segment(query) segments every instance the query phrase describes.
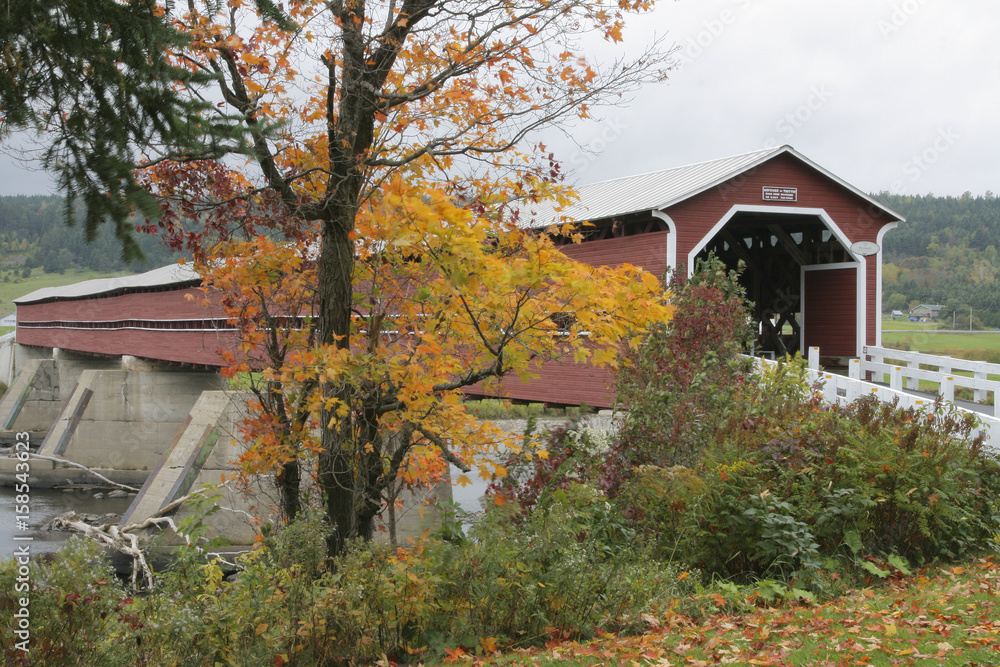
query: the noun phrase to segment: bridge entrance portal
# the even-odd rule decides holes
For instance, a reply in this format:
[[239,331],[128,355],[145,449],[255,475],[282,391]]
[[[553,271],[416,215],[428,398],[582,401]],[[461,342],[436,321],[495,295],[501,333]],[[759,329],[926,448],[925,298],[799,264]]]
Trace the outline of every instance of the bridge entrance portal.
[[[824,350],[836,353],[830,346],[854,349],[857,317],[845,318],[848,313],[833,311],[856,308],[856,258],[820,215],[788,213],[779,211],[739,211],[720,224],[695,256],[704,259],[711,251],[733,270],[741,260],[745,267],[740,279],[753,306],[752,313],[756,334],[755,352],[774,353],[778,357],[804,351],[808,345],[820,345],[820,338],[827,338]],[[825,325],[831,321],[843,331],[831,338],[831,331]]]

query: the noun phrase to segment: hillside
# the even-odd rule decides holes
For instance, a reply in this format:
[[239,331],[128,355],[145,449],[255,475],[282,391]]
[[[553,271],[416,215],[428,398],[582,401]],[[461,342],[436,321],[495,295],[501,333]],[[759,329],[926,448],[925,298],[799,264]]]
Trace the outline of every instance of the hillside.
[[139,244],[147,258],[141,262],[124,262],[121,258],[121,248],[108,227],[102,228],[91,244],[85,240],[82,225],[67,227],[64,222],[64,199],[56,196],[0,196],[0,317],[14,311],[13,299],[41,288],[64,285],[90,279],[137,273],[168,264],[177,260],[177,253],[172,252],[155,236],[139,235]]
[[87,242],[81,224],[68,227],[64,224],[64,199],[56,196],[0,196],[0,280],[9,282],[19,277],[27,277],[30,272],[40,268],[51,275],[73,269],[89,270],[103,273],[125,271],[132,273],[158,267],[176,260],[177,256],[155,236],[138,235],[139,244],[146,257],[144,262],[122,262],[120,244],[114,237],[109,226],[102,226],[93,242]]
[[907,221],[885,236],[885,260],[883,274],[883,306],[887,311],[893,309],[905,310],[919,303],[944,304],[949,315],[957,311],[956,326],[967,328],[970,306],[974,314],[974,325],[991,328],[1000,326],[1000,199],[988,191],[983,197],[966,193],[960,197],[908,196],[879,193],[875,197],[906,217]]
[[[40,269],[33,269],[28,277],[18,276],[11,278],[9,273],[0,280],[0,317],[15,311],[13,300],[39,289],[67,285],[91,279],[130,275],[132,271],[101,272],[85,269],[70,269],[60,273],[46,273]],[[0,329],[0,334],[5,332]]]

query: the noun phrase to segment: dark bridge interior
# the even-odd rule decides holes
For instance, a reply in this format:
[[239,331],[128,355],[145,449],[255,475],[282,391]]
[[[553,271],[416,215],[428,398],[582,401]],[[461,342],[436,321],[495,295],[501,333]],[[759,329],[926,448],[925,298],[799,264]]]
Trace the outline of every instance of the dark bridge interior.
[[801,266],[855,261],[853,257],[818,216],[806,215],[742,212],[735,215],[697,256],[703,259],[711,251],[731,269],[736,269],[740,260],[746,265],[740,279],[753,306],[752,313],[757,337],[755,352],[770,352],[780,357],[800,351],[802,343],[801,320]]

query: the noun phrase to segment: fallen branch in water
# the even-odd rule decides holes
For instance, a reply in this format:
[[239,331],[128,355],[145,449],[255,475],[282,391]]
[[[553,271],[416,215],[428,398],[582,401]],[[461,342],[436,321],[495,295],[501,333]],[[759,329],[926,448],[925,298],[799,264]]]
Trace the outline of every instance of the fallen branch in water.
[[118,487],[125,490],[138,493],[140,489],[115,482],[87,467],[81,464],[63,458],[30,453],[31,458],[50,461],[82,469],[110,485]]
[[138,590],[137,579],[140,568],[147,588],[153,588],[153,573],[139,544],[139,536],[129,531],[134,531],[166,523],[176,534],[178,529],[170,517],[150,517],[140,524],[130,524],[121,528],[115,525],[105,524],[97,527],[87,524],[74,512],[69,512],[53,520],[52,527],[56,529],[73,530],[81,533],[90,539],[94,539],[119,552],[133,558],[132,584],[133,590]]
[[87,523],[75,512],[68,512],[54,519],[50,525],[52,529],[70,530],[78,532],[132,558],[133,562],[132,577],[132,588],[138,590],[138,572],[142,571],[144,581],[147,588],[153,588],[153,574],[139,541],[140,537],[137,532],[154,527],[167,526],[189,546],[194,546],[200,553],[204,550],[192,542],[191,537],[180,532],[172,518],[165,516],[190,500],[218,488],[218,486],[207,486],[183,496],[165,505],[144,521],[123,526],[108,524],[94,526]]

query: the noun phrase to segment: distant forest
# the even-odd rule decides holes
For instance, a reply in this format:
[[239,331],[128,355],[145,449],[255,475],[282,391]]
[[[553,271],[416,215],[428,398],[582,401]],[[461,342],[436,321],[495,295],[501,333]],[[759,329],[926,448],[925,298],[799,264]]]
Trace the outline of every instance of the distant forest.
[[[949,327],[952,312],[956,312],[955,325],[967,329],[970,306],[976,327],[1000,328],[1000,198],[988,192],[982,196],[939,197],[931,195],[905,196],[882,192],[873,196],[908,219],[884,237],[883,310],[906,310],[921,303],[945,305]],[[123,263],[120,246],[108,227],[102,228],[94,243],[86,243],[81,225],[68,228],[63,224],[63,198],[55,196],[0,196],[0,281],[18,279],[37,267],[54,274],[73,268],[101,271],[144,271],[176,261],[179,255],[170,251],[157,236],[137,235],[147,261],[140,263]]]
[[159,237],[138,233],[139,244],[146,258],[144,262],[125,263],[121,258],[121,248],[109,225],[102,226],[96,239],[89,244],[85,239],[81,223],[68,228],[64,222],[64,199],[57,196],[21,196],[0,196],[0,280],[27,276],[34,268],[40,268],[49,273],[62,273],[71,268],[88,269],[103,272],[123,271],[140,272],[175,262],[179,256],[168,248]]
[[1000,198],[990,192],[978,197],[965,192],[961,197],[903,196],[883,192],[875,195],[877,199],[904,216],[907,221],[884,236],[883,305],[885,311],[900,310],[904,312],[920,303],[945,305],[941,315],[950,328],[955,312],[955,327],[968,329],[970,307],[973,314],[973,327],[1000,328]]

